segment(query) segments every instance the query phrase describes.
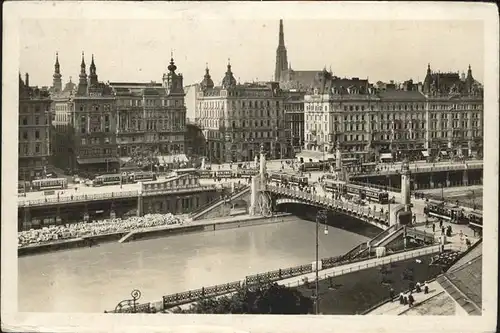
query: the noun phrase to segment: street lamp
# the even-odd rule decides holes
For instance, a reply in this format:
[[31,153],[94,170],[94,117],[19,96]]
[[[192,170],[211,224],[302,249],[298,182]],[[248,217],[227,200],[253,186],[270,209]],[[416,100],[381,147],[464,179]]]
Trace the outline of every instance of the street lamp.
[[119,166],[118,172],[120,175],[120,189],[122,189],[123,182],[121,168],[121,146],[119,145],[117,145],[117,150],[118,164],[118,168]]
[[316,248],[315,273],[316,277],[315,282],[315,314],[318,315],[319,313],[319,257],[319,230],[320,220],[322,220],[325,224],[324,234],[328,236],[328,225],[326,224],[327,220],[327,210],[318,210],[316,217]]

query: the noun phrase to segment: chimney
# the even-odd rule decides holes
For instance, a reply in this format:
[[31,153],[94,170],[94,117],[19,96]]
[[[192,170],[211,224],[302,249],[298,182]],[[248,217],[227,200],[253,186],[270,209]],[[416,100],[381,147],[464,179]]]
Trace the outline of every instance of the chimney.
[[29,86],[29,74],[27,73],[25,73],[25,84],[28,88]]

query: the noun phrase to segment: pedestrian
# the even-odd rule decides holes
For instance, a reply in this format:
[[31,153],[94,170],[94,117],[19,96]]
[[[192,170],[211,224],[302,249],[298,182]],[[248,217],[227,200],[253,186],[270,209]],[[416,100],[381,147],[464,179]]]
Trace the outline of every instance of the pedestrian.
[[416,285],[416,292],[419,293],[421,292],[421,286],[420,282],[417,282]]
[[443,226],[443,220],[441,219],[439,219],[439,224],[441,229]]
[[428,222],[429,222],[427,217],[426,216],[425,223],[425,228],[429,227],[428,226]]
[[435,234],[435,227],[436,227],[434,222],[432,225],[433,234],[434,232]]
[[410,293],[408,297],[408,303],[410,308],[413,307],[414,301],[415,301],[413,296],[411,292]]
[[423,286],[424,292],[424,294],[428,294],[429,292],[429,288],[426,282],[424,282],[424,288]]
[[471,243],[467,236],[465,236],[465,241],[467,248],[470,248],[471,244]]
[[405,293],[401,292],[399,297],[399,301],[402,306],[404,303],[404,294]]
[[389,295],[392,303],[394,300],[395,292],[393,288],[391,287],[389,291]]
[[405,294],[403,301],[403,305],[407,305],[408,303],[408,298]]

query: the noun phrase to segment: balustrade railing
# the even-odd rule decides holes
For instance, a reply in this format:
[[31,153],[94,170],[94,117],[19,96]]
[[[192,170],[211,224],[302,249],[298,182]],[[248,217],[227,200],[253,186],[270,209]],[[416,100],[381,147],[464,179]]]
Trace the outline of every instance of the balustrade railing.
[[[212,206],[225,200],[225,199],[221,197],[217,199],[209,202],[190,213],[189,216],[191,218],[196,216]],[[235,188],[235,192],[231,194],[230,200],[239,195],[250,188],[250,186],[243,186],[243,187],[236,189]]]
[[50,198],[46,198],[33,200],[22,200],[18,202],[18,207],[31,206],[37,206],[54,204],[76,202],[81,202],[98,200],[107,199],[118,198],[133,197],[138,196],[138,191],[124,191],[120,192],[100,193],[79,195],[67,196],[63,196]]
[[[442,165],[437,165],[415,166],[409,163],[410,172],[415,173],[437,172],[444,171],[464,170],[473,169],[483,169],[483,162],[471,162],[469,163],[461,163]],[[400,169],[391,169],[387,170],[371,171],[353,174],[354,177],[368,176],[379,175],[389,175],[398,174],[400,171]]]
[[[313,264],[307,264],[268,272],[249,276],[245,278],[244,282],[238,281],[206,287],[168,295],[162,296],[163,309],[167,309],[179,305],[191,303],[207,297],[215,297],[234,292],[241,288],[250,288],[261,283],[271,283],[286,279],[295,277],[313,272]],[[328,275],[321,275],[320,278],[331,277],[351,272],[362,269],[381,265],[386,262],[392,262],[401,260],[439,251],[439,246],[434,245],[432,246],[424,246],[410,250],[411,253],[406,254],[407,250],[402,250],[390,253],[391,256],[397,256],[379,262],[363,264],[362,262],[370,259],[366,258],[349,258],[347,254],[345,255],[321,259],[322,269],[326,269],[349,264],[360,263],[359,266],[347,268],[336,273],[335,272]],[[152,309],[150,302],[136,305],[136,312],[150,313]],[[452,244],[446,244],[445,249],[455,249]],[[118,312],[129,312],[132,310],[124,309]],[[293,287],[289,283],[288,287]],[[299,281],[297,285],[301,285]]]
[[[66,196],[53,197],[31,200],[24,200],[20,199],[18,202],[18,207],[36,206],[53,205],[62,203],[85,202],[89,201],[113,199],[137,197],[140,193],[136,190],[131,191],[126,191],[102,193],[85,194]],[[180,187],[169,189],[162,189],[145,191],[141,192],[143,196],[149,196],[163,194],[170,194],[197,191],[206,191],[215,189],[215,186],[201,186],[197,185],[193,186]]]
[[339,209],[356,215],[362,217],[370,218],[385,224],[388,224],[388,217],[387,212],[378,212],[369,207],[364,207],[354,203],[333,199],[327,197],[296,190],[267,185],[265,189],[277,194],[281,194],[307,202],[311,202],[336,209]]

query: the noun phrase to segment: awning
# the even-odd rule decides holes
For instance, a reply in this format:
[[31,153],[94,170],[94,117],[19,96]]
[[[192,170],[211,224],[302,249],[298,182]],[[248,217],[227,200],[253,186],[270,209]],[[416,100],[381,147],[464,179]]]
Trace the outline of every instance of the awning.
[[427,151],[421,151],[422,155],[425,157],[429,157],[429,155]]
[[392,159],[393,157],[391,153],[383,153],[380,155],[380,159]]
[[158,161],[159,159],[160,164],[165,165],[170,164],[176,162],[187,162],[188,160],[185,154],[177,154],[173,155],[168,155],[158,156]]
[[447,155],[447,152],[445,151],[441,151],[440,153],[445,156]]
[[110,163],[117,163],[118,161],[118,159],[114,157],[110,157],[106,158],[104,157],[100,157],[102,158],[89,158],[85,159],[81,158],[77,158],[77,163],[80,164],[91,164]]

